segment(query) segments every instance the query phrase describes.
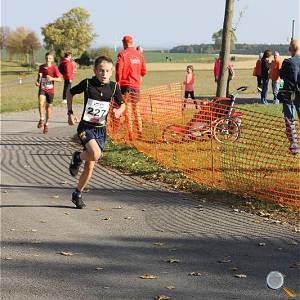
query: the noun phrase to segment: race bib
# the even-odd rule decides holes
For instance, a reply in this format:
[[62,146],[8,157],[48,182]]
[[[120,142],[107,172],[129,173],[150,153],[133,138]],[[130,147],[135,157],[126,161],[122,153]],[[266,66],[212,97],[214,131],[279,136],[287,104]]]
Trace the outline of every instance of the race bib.
[[88,98],[88,99],[83,117],[83,120],[92,123],[96,125],[105,125],[106,117],[108,113],[110,104],[110,102],[100,101]]
[[52,81],[51,81],[46,78],[41,78],[41,88],[44,90],[48,90],[53,89],[54,85],[53,85]]

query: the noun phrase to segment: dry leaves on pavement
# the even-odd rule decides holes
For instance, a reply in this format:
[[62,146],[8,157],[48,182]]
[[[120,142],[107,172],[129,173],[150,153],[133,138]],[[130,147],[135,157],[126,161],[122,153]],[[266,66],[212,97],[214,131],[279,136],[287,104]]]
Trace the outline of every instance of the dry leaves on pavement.
[[245,274],[235,274],[234,276],[237,278],[245,278],[248,276]]
[[145,274],[139,277],[142,279],[158,279],[159,277],[155,275],[149,274]]

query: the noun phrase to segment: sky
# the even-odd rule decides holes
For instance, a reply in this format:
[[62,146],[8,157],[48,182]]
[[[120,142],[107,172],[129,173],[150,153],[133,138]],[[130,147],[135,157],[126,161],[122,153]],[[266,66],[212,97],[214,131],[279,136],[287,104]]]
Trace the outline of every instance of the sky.
[[[87,0],[49,0],[44,2],[36,0],[1,0],[1,26],[7,26],[14,30],[20,26],[25,26],[37,33],[42,41],[41,27],[54,21],[64,13],[75,7],[84,7],[90,14],[90,20],[94,26],[94,31],[99,35],[93,43],[92,47],[105,46],[121,46],[121,40],[123,36],[129,34],[133,36],[135,44],[148,48],[170,48],[178,45],[189,44],[212,43],[211,35],[223,27],[225,0],[190,0],[186,1],[172,0]],[[292,26],[292,20],[295,19],[295,37],[300,38],[300,0],[235,0],[233,25],[236,29],[237,43],[278,43],[283,44],[287,43],[291,36]]]

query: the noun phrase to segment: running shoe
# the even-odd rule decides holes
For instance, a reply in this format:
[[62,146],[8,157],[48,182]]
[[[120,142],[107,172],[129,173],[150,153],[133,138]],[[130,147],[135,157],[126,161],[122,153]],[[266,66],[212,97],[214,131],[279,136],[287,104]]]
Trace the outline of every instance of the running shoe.
[[44,121],[43,120],[39,120],[38,125],[37,123],[37,128],[42,128],[44,125]]
[[72,193],[72,201],[76,206],[76,208],[81,209],[82,209],[86,206],[82,199],[82,193],[76,190]]
[[262,92],[262,88],[258,87],[257,86],[257,90],[260,94]]
[[46,134],[48,133],[48,125],[44,125],[43,133]]
[[78,174],[80,166],[82,162],[82,160],[80,158],[80,152],[77,151],[73,153],[69,167],[69,171],[71,175],[71,176],[75,177]]
[[63,99],[62,102],[63,104],[67,104],[67,100],[65,99]]

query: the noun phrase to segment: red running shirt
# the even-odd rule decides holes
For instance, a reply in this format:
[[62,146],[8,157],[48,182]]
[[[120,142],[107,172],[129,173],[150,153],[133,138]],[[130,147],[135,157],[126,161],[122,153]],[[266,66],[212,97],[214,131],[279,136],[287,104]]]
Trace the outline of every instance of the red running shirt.
[[52,76],[50,77],[58,78],[62,76],[58,69],[58,67],[54,65],[52,65],[49,67],[48,68],[46,64],[44,64],[39,67],[39,75],[41,72],[42,76],[40,79],[40,89],[41,89],[47,93],[50,94],[54,94],[54,81],[51,81],[47,80],[47,75]]

